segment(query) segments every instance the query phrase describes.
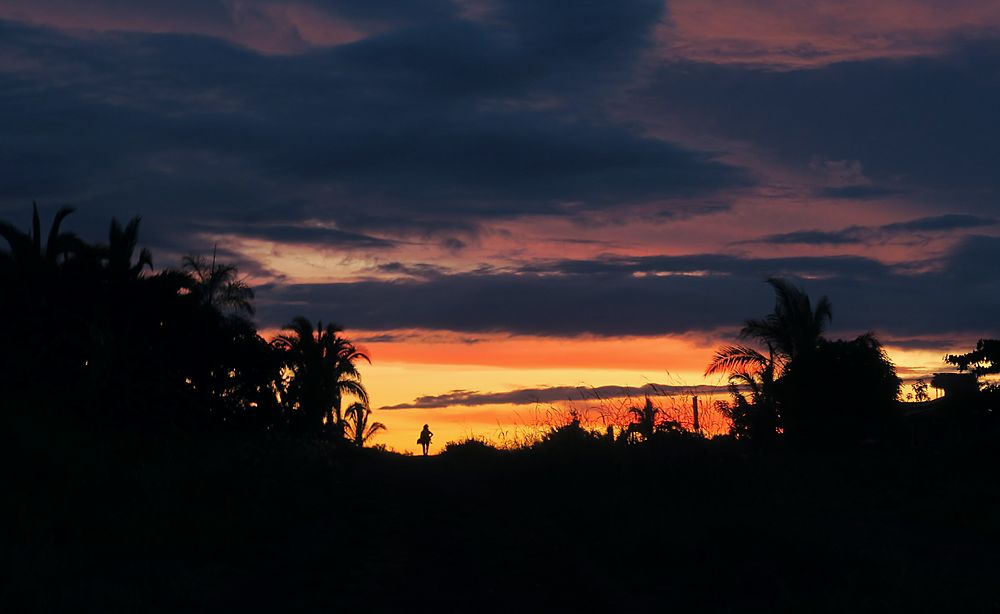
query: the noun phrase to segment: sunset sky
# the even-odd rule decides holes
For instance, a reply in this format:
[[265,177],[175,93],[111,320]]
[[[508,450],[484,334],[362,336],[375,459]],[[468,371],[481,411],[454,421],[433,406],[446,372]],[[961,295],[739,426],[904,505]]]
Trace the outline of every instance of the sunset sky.
[[625,387],[723,384],[701,375],[716,346],[733,341],[743,319],[764,315],[774,305],[766,277],[783,276],[833,303],[832,337],[875,331],[905,379],[942,369],[941,356],[1000,333],[1000,3],[990,0],[613,0],[292,0],[0,0],[0,218],[26,227],[34,200],[47,218],[61,205],[78,207],[66,225],[88,239],[102,238],[111,217],[143,216],[141,242],[153,251],[156,267],[177,266],[183,254],[212,252],[237,265],[257,289],[257,324],[270,335],[296,315],[338,323],[371,354],[373,365],[362,368],[377,418],[391,429],[377,441],[411,452],[421,424],[430,423],[436,446],[471,433],[496,438],[547,419],[549,411],[606,404]]

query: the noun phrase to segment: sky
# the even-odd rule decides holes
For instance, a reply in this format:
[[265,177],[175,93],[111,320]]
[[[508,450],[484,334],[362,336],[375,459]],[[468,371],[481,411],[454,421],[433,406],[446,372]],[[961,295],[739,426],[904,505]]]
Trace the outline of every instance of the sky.
[[701,376],[716,347],[734,340],[743,319],[764,315],[774,306],[766,277],[784,277],[833,303],[832,337],[875,331],[906,380],[944,368],[941,357],[1000,334],[1000,206],[1000,4],[989,0],[616,0],[289,0],[0,0],[0,218],[27,226],[32,200],[48,215],[64,204],[78,209],[67,225],[86,237],[103,237],[111,217],[142,216],[141,242],[152,249],[157,267],[176,266],[183,255],[218,251],[257,287],[257,323],[271,335],[296,315],[339,324],[372,355],[363,372],[378,419],[390,427],[379,441],[410,452],[424,422],[436,432],[435,446],[468,435],[515,438],[532,426],[561,419],[571,407],[611,409],[617,397],[657,390],[688,395],[725,382]]

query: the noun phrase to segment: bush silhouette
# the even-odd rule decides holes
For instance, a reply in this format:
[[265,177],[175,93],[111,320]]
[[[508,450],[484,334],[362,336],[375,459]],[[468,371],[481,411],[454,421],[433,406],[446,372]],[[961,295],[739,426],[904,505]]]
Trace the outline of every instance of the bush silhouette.
[[832,305],[825,296],[814,305],[804,291],[785,281],[771,278],[767,281],[775,293],[776,303],[773,312],[762,319],[748,320],[741,332],[741,337],[752,341],[764,349],[746,345],[728,345],[719,350],[706,370],[706,374],[725,372],[730,374],[732,402],[719,402],[717,407],[733,420],[733,433],[738,439],[773,440],[779,432],[792,441],[828,444],[888,439],[894,431],[897,418],[896,403],[901,383],[878,340],[870,333],[849,341],[832,341],[822,337],[825,326],[832,318]]
[[873,335],[867,334],[850,341],[822,339],[809,357],[792,363],[777,385],[777,393],[782,413],[782,423],[787,437],[812,444],[846,444],[891,438],[896,431],[898,417],[897,404],[901,383],[881,345]]
[[498,458],[503,452],[486,441],[475,437],[471,437],[460,441],[446,443],[441,454],[450,458],[465,460],[478,460]]

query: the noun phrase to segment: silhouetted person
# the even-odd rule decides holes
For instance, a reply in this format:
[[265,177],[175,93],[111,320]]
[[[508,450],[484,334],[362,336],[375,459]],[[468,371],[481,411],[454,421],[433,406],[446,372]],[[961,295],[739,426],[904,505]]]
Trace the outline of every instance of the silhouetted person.
[[426,423],[423,428],[417,441],[422,447],[422,452],[424,456],[428,455],[429,448],[433,434],[429,429],[429,427]]

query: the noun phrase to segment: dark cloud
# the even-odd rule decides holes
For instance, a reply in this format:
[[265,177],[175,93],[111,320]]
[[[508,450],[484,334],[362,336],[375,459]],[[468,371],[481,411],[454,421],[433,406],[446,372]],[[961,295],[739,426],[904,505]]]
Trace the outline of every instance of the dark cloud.
[[338,229],[312,226],[280,225],[276,224],[260,225],[238,223],[216,226],[192,225],[195,230],[211,234],[255,238],[281,243],[309,245],[320,247],[382,249],[394,247],[396,242],[362,234],[343,231]]
[[354,37],[360,33],[405,27],[458,17],[459,5],[448,0],[382,0],[378,2],[347,0],[302,0],[292,3],[285,0],[89,0],[84,10],[76,0],[32,0],[13,7],[11,2],[0,2],[0,18],[8,18],[76,31],[112,32],[116,31],[189,33],[222,38],[258,52],[275,53],[302,53],[338,40],[337,32],[328,31],[331,27]]
[[939,232],[997,226],[1000,222],[997,218],[963,214],[945,214],[941,215],[921,218],[908,221],[888,224],[879,227],[879,231],[894,233],[925,232]]
[[[629,2],[569,11],[568,5],[536,7],[514,2],[496,4],[503,28],[451,18],[394,30],[349,45],[292,56],[268,57],[211,38],[172,34],[114,34],[82,37],[0,21],[0,57],[7,69],[0,73],[0,113],[4,118],[0,162],[13,171],[0,181],[0,211],[21,207],[29,200],[78,202],[82,218],[126,217],[139,212],[159,226],[194,217],[211,224],[232,221],[266,223],[275,229],[275,240],[311,218],[332,221],[343,231],[408,234],[474,229],[487,220],[525,215],[578,216],[588,211],[613,211],[630,204],[664,200],[666,209],[697,208],[688,198],[750,183],[748,175],[710,155],[647,136],[637,126],[619,123],[590,105],[597,97],[582,94],[604,78],[619,79],[660,12],[651,2]],[[538,107],[504,102],[551,97],[553,105]],[[549,46],[555,40],[572,52],[557,57]],[[543,24],[559,25],[547,38]]]
[[895,347],[913,350],[925,350],[940,351],[944,348],[948,348],[961,346],[962,342],[960,340],[952,338],[928,337],[911,337],[913,338],[900,337],[891,340],[891,345]]
[[913,240],[923,234],[932,233],[944,233],[960,230],[966,230],[997,226],[1000,222],[997,218],[987,217],[965,214],[944,214],[877,226],[854,226],[834,231],[809,230],[770,235],[746,242],[751,243],[829,245],[837,245],[875,243],[901,237],[905,240]]
[[440,241],[440,246],[454,254],[463,250],[467,247],[467,243],[455,237],[446,237]]
[[433,409],[457,406],[475,406],[505,404],[521,405],[544,404],[572,401],[623,398],[664,397],[683,395],[700,395],[723,394],[728,393],[728,387],[707,385],[683,386],[650,383],[638,387],[609,385],[596,387],[574,386],[563,386],[519,389],[505,392],[484,393],[475,391],[457,390],[442,395],[422,396],[409,403],[403,403],[380,408],[389,410],[408,409]]
[[769,235],[757,240],[747,242],[769,243],[777,245],[786,244],[804,244],[811,245],[824,244],[833,245],[856,244],[864,242],[865,229],[861,227],[852,227],[838,231],[829,231],[809,230]]
[[848,185],[850,186],[830,187],[821,188],[817,193],[821,196],[831,198],[856,199],[874,199],[899,194],[901,190],[896,190],[883,187],[868,185]]
[[617,2],[581,2],[577,0],[552,0],[545,2],[530,0],[501,0],[494,3],[496,16],[510,24],[532,56],[565,66],[589,67],[592,74],[594,68],[602,66],[620,66],[645,47],[654,28],[663,16],[666,4],[661,0],[624,0]]
[[[958,204],[964,212],[877,226],[850,225],[835,231],[808,229],[763,238],[765,242],[845,245],[916,238],[931,233],[963,233],[993,226],[1000,152],[1000,43],[985,39],[936,57],[851,62],[787,71],[650,59],[653,29],[666,18],[661,0],[606,2],[495,0],[476,5],[476,19],[463,18],[460,4],[439,0],[377,2],[305,0],[302,4],[370,26],[367,37],[350,44],[273,57],[238,45],[243,34],[212,34],[234,20],[266,17],[267,0],[238,4],[255,10],[238,17],[231,2],[125,3],[100,0],[87,6],[99,15],[118,7],[130,17],[140,13],[187,34],[72,33],[0,20],[0,216],[17,221],[37,199],[47,214],[63,203],[79,205],[73,228],[90,237],[104,236],[110,216],[144,215],[143,236],[162,262],[182,253],[211,250],[204,236],[213,232],[286,243],[387,251],[405,242],[461,253],[483,225],[522,216],[551,216],[599,227],[627,214],[662,224],[731,207],[733,191],[756,181],[747,171],[724,161],[726,152],[698,151],[660,137],[652,125],[680,126],[711,143],[738,143],[799,171],[827,174],[808,189],[822,197],[871,201],[892,196]],[[761,279],[784,275],[834,299],[838,325],[848,329],[880,328],[902,336],[996,331],[998,238],[973,236],[921,273],[865,258],[752,258],[715,254],[562,260],[459,273],[432,266],[390,261],[372,274],[395,279],[321,285],[274,284],[260,289],[261,316],[270,326],[310,308],[329,312],[355,327],[386,330],[414,328],[555,335],[680,333],[732,325],[770,309],[771,298]],[[54,10],[80,9],[68,0],[38,0]],[[180,28],[183,19],[208,24],[203,28]]]
[[833,300],[836,330],[856,333],[872,329],[896,337],[949,334],[990,336],[999,332],[996,314],[1000,312],[1000,284],[994,269],[1000,255],[1000,237],[969,237],[948,254],[934,271],[915,273],[860,257],[746,258],[718,255],[644,257],[552,262],[507,272],[489,271],[441,275],[421,280],[363,281],[354,283],[288,285],[262,294],[259,315],[267,321],[280,321],[296,314],[303,304],[320,305],[355,328],[378,330],[421,328],[476,332],[499,331],[520,334],[558,336],[599,335],[603,336],[679,334],[738,326],[745,318],[763,315],[773,308],[773,297],[762,281],[769,276],[785,277],[799,283],[813,296],[827,295]]
[[400,262],[389,262],[376,265],[375,269],[380,273],[425,279],[443,276],[447,271],[445,268],[435,265],[424,263],[417,263],[411,264]]
[[721,276],[731,277],[812,276],[850,275],[854,277],[878,277],[886,275],[891,269],[878,261],[858,256],[751,258],[719,254],[698,254],[679,256],[612,256],[591,260],[570,260],[537,263],[523,266],[519,272],[546,275],[555,273],[568,276],[627,276],[641,279],[647,277],[661,278],[678,277],[694,279]]
[[[8,6],[1,7],[6,15],[35,15],[34,21],[42,21],[45,15],[73,14],[85,10],[93,15],[134,19],[140,17],[150,24],[158,22],[175,24],[184,23],[218,24],[231,22],[234,18],[233,4],[224,0],[93,0],[89,0],[85,9],[73,0],[31,0],[26,7],[17,8]],[[7,5],[18,3],[4,2]],[[26,8],[34,9],[27,12]],[[109,22],[116,23],[115,19]]]
[[381,0],[374,2],[367,0],[307,0],[307,4],[331,13],[354,20],[398,24],[403,24],[442,20],[456,17],[459,12],[459,4],[450,0]]
[[1000,40],[986,39],[957,45],[944,56],[845,62],[813,69],[779,71],[743,66],[674,62],[659,67],[646,93],[647,112],[680,118],[698,132],[748,142],[795,165],[819,156],[832,160],[860,161],[872,185],[833,188],[825,195],[862,198],[885,195],[885,190],[927,190],[985,208],[996,206],[996,170],[1000,164],[1000,92],[995,79],[1000,67]]

